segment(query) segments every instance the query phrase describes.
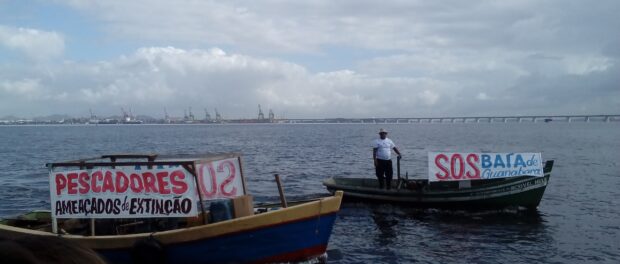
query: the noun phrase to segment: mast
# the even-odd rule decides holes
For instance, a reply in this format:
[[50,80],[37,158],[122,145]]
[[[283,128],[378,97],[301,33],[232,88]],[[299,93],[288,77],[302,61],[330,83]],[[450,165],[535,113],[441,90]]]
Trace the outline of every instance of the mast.
[[222,117],[218,111],[216,107],[215,109],[216,117],[216,122],[220,122],[222,121]]
[[204,109],[205,113],[205,122],[211,122],[211,116],[206,108]]
[[261,108],[260,103],[258,106],[258,120],[260,121],[264,120],[264,115]]
[[123,118],[122,116],[122,121],[125,122],[130,121],[130,118],[128,114],[124,109],[125,108],[121,107],[122,114]]
[[190,105],[189,110],[189,121],[194,121],[195,119],[195,117],[192,112],[192,108]]
[[167,110],[165,106],[164,108],[164,122],[166,123],[170,123],[170,118],[167,112]]

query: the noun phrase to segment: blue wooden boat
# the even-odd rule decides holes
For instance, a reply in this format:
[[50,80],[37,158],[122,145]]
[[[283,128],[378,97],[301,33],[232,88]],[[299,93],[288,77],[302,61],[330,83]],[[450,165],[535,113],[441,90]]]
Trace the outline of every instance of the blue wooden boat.
[[[61,237],[75,241],[96,251],[111,263],[132,263],[132,253],[136,244],[141,241],[157,240],[161,245],[168,263],[262,263],[302,261],[321,257],[326,251],[332,229],[340,204],[342,194],[338,193],[334,196],[254,215],[211,224],[165,231],[123,235],[90,236],[78,235],[60,235]],[[39,211],[23,217],[21,222],[38,223],[31,226],[43,229],[44,231],[9,225],[18,221],[5,220],[5,224],[0,224],[0,237],[8,239],[24,236],[59,236],[44,229],[49,228],[50,212]],[[25,220],[34,214],[39,215],[30,221]]]
[[[49,211],[37,211],[12,219],[6,219],[0,222],[0,238],[11,239],[26,236],[59,236],[74,241],[94,250],[111,263],[132,263],[138,250],[138,245],[147,245],[148,251],[169,263],[256,263],[293,262],[314,259],[325,255],[333,225],[343,196],[342,192],[338,192],[333,196],[296,203],[283,209],[272,206],[257,206],[252,209],[256,213],[217,222],[207,223],[209,212],[191,218],[135,219],[131,221],[114,219],[104,219],[90,220],[99,229],[106,225],[116,226],[112,233],[90,234],[75,234],[62,228],[53,233],[54,225],[70,229],[71,223],[86,224],[89,219],[59,219],[55,224]],[[120,156],[114,156],[114,166],[128,165],[137,166],[156,166],[174,164],[182,166],[207,161],[213,158],[209,156],[197,157],[185,157],[181,159],[159,159],[155,156],[150,156],[149,161],[121,163],[116,160]],[[149,230],[137,233],[119,233],[119,227],[136,226],[155,221],[162,221],[166,223],[174,223],[174,228],[167,230]],[[107,163],[80,161],[76,161],[79,166],[111,166]],[[74,161],[55,164],[61,166],[73,166]]]

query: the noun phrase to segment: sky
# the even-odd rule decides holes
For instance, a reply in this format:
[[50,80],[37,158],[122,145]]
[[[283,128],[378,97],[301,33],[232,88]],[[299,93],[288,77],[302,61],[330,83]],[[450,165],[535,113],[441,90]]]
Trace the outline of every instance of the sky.
[[164,109],[172,116],[181,116],[191,107],[196,116],[204,116],[205,109],[213,115],[216,108],[226,118],[256,118],[259,103],[265,112],[272,108],[277,118],[447,117],[453,116],[597,114],[620,114],[620,0],[557,0],[447,1],[405,0],[393,1],[341,0],[286,1],[276,0],[232,1],[182,0],[99,0],[0,0],[0,116],[36,117],[57,114],[88,116],[90,111],[99,116],[121,115],[121,107],[135,114],[164,117]]

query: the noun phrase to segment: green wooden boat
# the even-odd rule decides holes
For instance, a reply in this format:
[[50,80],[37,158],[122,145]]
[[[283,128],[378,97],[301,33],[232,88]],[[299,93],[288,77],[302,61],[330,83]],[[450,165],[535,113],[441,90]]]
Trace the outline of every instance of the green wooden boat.
[[335,177],[324,180],[323,183],[329,191],[333,193],[338,190],[344,191],[345,200],[360,200],[404,204],[417,207],[457,209],[489,209],[511,207],[524,207],[528,209],[535,209],[540,203],[549,180],[554,161],[549,160],[545,162],[543,177],[529,176],[522,176],[506,178],[443,182],[430,182],[425,179],[408,179],[400,178],[391,182],[394,187],[390,190],[378,188],[378,181],[374,178],[349,178]]

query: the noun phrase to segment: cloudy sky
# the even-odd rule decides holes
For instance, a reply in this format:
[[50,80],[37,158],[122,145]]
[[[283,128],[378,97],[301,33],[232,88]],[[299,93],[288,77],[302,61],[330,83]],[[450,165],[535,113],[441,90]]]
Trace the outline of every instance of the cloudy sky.
[[102,1],[78,0],[0,0],[0,116],[12,115],[27,117],[61,114],[89,116],[89,109],[101,116],[119,115],[122,107],[135,113],[163,117],[164,107],[173,116],[180,116],[191,106],[195,114],[202,116],[206,107],[212,115],[215,107],[227,118],[254,118],[259,104],[285,118],[360,117],[429,117],[475,115],[579,114],[620,113],[620,0],[581,1],[564,0],[442,1],[411,0],[401,1],[329,0],[295,1],[110,0]]

